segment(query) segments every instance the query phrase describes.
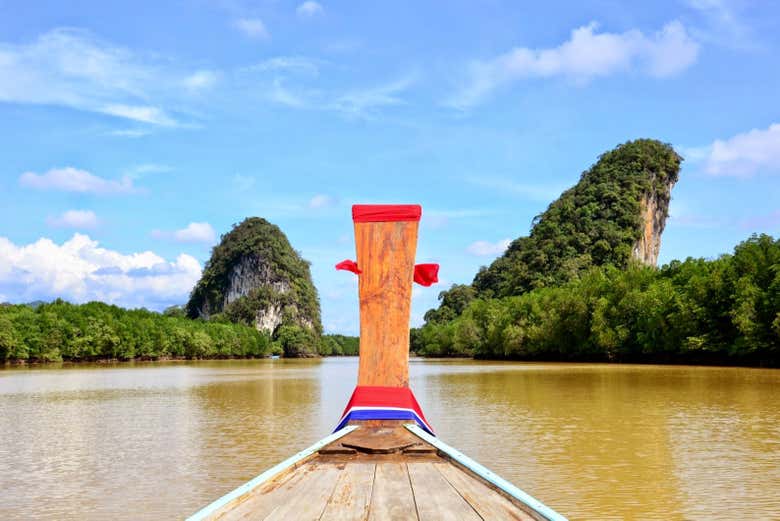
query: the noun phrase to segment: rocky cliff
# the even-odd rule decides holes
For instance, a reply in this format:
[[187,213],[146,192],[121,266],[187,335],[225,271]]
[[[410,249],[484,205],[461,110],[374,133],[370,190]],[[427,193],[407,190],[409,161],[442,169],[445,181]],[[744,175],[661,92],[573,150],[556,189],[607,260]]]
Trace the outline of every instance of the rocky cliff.
[[625,268],[632,257],[646,264],[656,264],[672,189],[678,178],[682,158],[668,145],[655,140],[642,139],[625,143],[601,155],[596,163],[582,174],[578,183],[566,191],[540,215],[536,217],[530,234],[514,241],[503,256],[476,275],[473,285],[482,296],[505,296],[519,294],[534,288],[564,283],[593,266],[612,265]]
[[192,292],[187,307],[187,315],[193,318],[220,319],[249,324],[277,338],[282,333],[285,338],[296,337],[303,333],[305,338],[301,339],[293,354],[316,352],[316,345],[306,346],[319,339],[322,330],[317,292],[312,282],[308,262],[302,259],[279,228],[262,218],[252,217],[233,227],[213,250],[202,276]]
[[665,227],[671,195],[671,191],[676,181],[676,177],[669,176],[659,184],[655,179],[651,179],[651,186],[655,187],[643,194],[640,205],[640,212],[642,224],[641,235],[632,248],[632,257],[645,265],[656,266],[661,246],[661,237]]

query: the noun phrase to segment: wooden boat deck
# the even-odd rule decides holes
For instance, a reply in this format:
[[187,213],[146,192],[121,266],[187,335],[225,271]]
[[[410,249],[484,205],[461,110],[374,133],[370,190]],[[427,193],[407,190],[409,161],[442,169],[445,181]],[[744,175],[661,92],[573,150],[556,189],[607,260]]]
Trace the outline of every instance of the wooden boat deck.
[[199,519],[222,520],[458,520],[533,520],[546,519],[515,498],[460,465],[440,450],[412,433],[399,422],[382,422],[374,426],[362,424],[355,430],[326,445],[291,467],[247,490]]

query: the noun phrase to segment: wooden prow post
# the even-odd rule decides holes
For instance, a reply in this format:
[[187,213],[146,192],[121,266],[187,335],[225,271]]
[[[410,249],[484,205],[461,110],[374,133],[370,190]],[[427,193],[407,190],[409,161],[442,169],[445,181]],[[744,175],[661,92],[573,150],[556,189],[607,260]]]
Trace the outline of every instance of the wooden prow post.
[[363,271],[359,277],[360,325],[360,346],[358,386],[409,387],[409,330],[411,297],[417,240],[418,224],[422,209],[416,205],[354,205],[353,212],[358,267]]

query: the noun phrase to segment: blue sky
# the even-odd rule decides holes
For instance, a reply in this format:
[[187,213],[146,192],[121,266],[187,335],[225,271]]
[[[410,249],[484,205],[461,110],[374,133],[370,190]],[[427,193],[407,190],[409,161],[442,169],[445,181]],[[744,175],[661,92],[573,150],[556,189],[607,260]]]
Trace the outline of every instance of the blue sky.
[[718,0],[627,2],[265,2],[182,0],[175,2],[0,2],[0,301],[20,302],[61,297],[78,302],[95,299],[156,309],[184,301],[219,235],[247,216],[262,216],[279,225],[312,266],[327,332],[357,333],[357,297],[354,276],[332,269],[337,261],[355,257],[349,206],[354,203],[421,203],[423,207],[417,262],[440,262],[442,284],[414,290],[413,324],[449,284],[470,282],[477,269],[499,255],[508,240],[528,233],[531,221],[605,151],[626,140],[649,136],[671,143],[685,158],[661,249],[661,262],[689,256],[717,257],[756,231],[780,235],[780,8],[772,4]]

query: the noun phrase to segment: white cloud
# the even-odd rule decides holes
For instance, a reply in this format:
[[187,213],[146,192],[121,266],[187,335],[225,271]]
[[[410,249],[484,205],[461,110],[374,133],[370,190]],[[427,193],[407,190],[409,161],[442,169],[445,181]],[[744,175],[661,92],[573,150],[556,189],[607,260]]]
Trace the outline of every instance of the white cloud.
[[120,129],[108,132],[109,135],[121,137],[138,138],[146,136],[150,134],[150,132],[146,130],[138,129]]
[[[277,56],[236,70],[236,78],[249,95],[259,95],[269,102],[295,109],[336,112],[352,117],[369,117],[375,115],[382,108],[404,105],[405,101],[402,94],[415,84],[418,75],[413,71],[382,84],[359,88],[346,89],[328,86],[323,88],[323,82],[313,82],[330,63],[324,60],[313,59],[302,56]],[[333,82],[325,82],[329,85]]]
[[42,238],[32,244],[16,245],[6,238],[0,236],[0,293],[13,302],[24,302],[62,298],[73,302],[102,301],[128,307],[144,307],[161,310],[170,305],[185,302],[191,289],[200,277],[201,269],[197,259],[182,253],[173,261],[169,261],[150,251],[125,254],[100,247],[98,242],[78,233],[60,245],[47,238]]
[[219,77],[218,72],[207,70],[199,70],[183,79],[183,84],[186,89],[192,92],[199,91],[211,88],[216,84]]
[[745,177],[761,172],[780,174],[780,124],[775,123],[770,125],[767,129],[753,129],[747,132],[738,134],[725,140],[715,140],[712,144],[705,147],[686,149],[685,154],[686,158],[695,162],[702,162],[704,171],[710,175],[721,176]]
[[172,171],[174,169],[168,165],[152,163],[144,163],[129,168],[123,171],[124,175],[132,180],[136,180],[149,174],[164,173]]
[[511,242],[511,239],[504,239],[495,243],[491,243],[486,241],[477,241],[471,244],[467,248],[467,252],[479,256],[497,255],[502,253],[507,249]]
[[283,85],[281,79],[275,78],[267,94],[268,100],[278,104],[293,108],[304,108],[307,103],[307,101],[304,96],[297,94],[293,92]]
[[109,180],[94,175],[89,172],[71,167],[52,169],[40,175],[33,172],[25,172],[19,177],[20,186],[41,190],[55,190],[80,193],[105,194],[132,193],[136,191],[130,177],[126,176],[118,180]]
[[87,31],[60,28],[46,32],[30,43],[24,44],[0,43],[0,102],[23,103],[64,106],[76,109],[100,113],[154,125],[172,126],[178,123],[166,110],[151,100],[179,94],[174,87],[181,82],[175,79],[176,74],[159,67],[153,59],[144,58],[127,49],[97,39]]
[[316,209],[329,207],[335,205],[337,202],[336,198],[325,194],[318,194],[311,198],[307,206],[312,209]]
[[157,107],[147,106],[140,106],[121,104],[110,104],[99,107],[99,112],[118,117],[125,118],[149,124],[164,126],[176,126],[176,121],[167,115],[165,111]]
[[184,243],[211,243],[215,242],[217,235],[212,226],[206,222],[192,222],[186,227],[172,232],[159,230],[153,230],[151,236],[157,239],[171,239],[177,242]]
[[95,213],[90,210],[69,210],[56,217],[49,218],[47,221],[50,226],[61,227],[89,229],[97,227],[98,223],[98,219]]
[[214,242],[216,238],[216,232],[210,224],[206,222],[192,222],[185,228],[174,232],[174,238],[180,242]]
[[406,102],[398,95],[407,90],[415,81],[413,76],[406,76],[386,84],[360,90],[354,90],[337,97],[333,103],[329,104],[327,108],[353,116],[366,116],[375,109],[389,106],[400,105]]
[[310,18],[319,15],[323,14],[324,10],[321,4],[317,2],[311,0],[307,0],[301,4],[297,7],[296,12],[300,17],[306,18]]
[[760,48],[753,30],[741,18],[739,11],[740,7],[750,6],[750,3],[736,2],[725,0],[686,0],[687,6],[699,13],[704,21],[704,27],[695,29],[693,33],[700,39],[712,44],[725,46],[740,50],[753,50]]
[[241,69],[244,72],[286,72],[303,73],[311,75],[316,75],[319,70],[318,62],[308,58],[300,56],[278,56]]
[[471,63],[466,84],[448,103],[454,106],[464,108],[477,104],[496,89],[524,79],[533,78],[565,77],[582,84],[596,78],[610,75],[637,67],[649,76],[664,77],[679,73],[694,63],[698,56],[699,44],[691,38],[683,25],[678,21],[672,21],[653,35],[648,36],[635,29],[620,33],[598,32],[596,22],[573,30],[570,39],[554,48],[531,49],[526,47],[519,47],[495,58]]
[[244,34],[246,37],[257,39],[266,39],[270,38],[270,34],[262,20],[258,18],[241,18],[234,21],[234,27]]

